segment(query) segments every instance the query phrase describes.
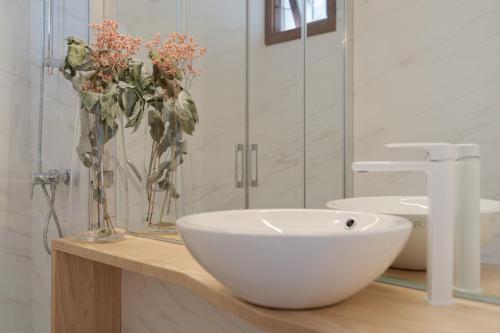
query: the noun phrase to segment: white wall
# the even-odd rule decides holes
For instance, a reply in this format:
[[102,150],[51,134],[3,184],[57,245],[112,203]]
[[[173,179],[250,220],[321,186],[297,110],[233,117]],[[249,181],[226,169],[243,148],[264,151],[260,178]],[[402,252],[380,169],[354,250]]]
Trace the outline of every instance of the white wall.
[[344,196],[344,91],[344,20],[343,13],[345,0],[336,0],[337,14],[336,31],[307,38],[305,46],[305,58],[306,62],[305,77],[305,163],[305,202],[307,208],[325,208],[325,203]]
[[174,284],[162,282],[158,280],[146,277],[143,275],[124,271],[122,277],[123,281],[122,290],[122,333],[136,333],[145,332],[152,333],[183,332],[196,333],[200,332],[209,333],[229,332],[234,333],[262,333],[262,331],[249,324],[237,316],[220,309],[199,296],[184,288]]
[[29,37],[30,25],[30,0],[21,0],[17,1],[1,1],[0,6],[0,99],[2,107],[0,114],[0,265],[0,333],[23,333],[32,332],[30,317],[30,272],[31,260],[30,256],[31,226],[30,201],[29,201],[32,148],[31,116],[29,99],[31,90],[29,66],[29,57],[30,49],[29,38],[17,38],[20,36]]
[[[401,153],[384,149],[383,144],[391,142],[416,142],[427,141],[460,143],[475,142],[481,144],[482,197],[500,199],[500,130],[500,62],[498,58],[500,51],[500,3],[496,0],[465,1],[461,0],[422,1],[404,0],[386,0],[382,1],[354,0],[354,160],[369,160],[405,158],[410,159],[420,158],[424,155],[415,152]],[[425,176],[417,173],[369,173],[354,175],[354,192],[355,196],[394,194],[416,195],[425,193]],[[483,252],[483,260],[500,263],[500,246],[489,246]]]
[[[495,0],[467,1],[458,0],[422,1],[403,0],[365,1],[354,1],[354,160],[404,157],[408,158],[419,157],[416,153],[402,154],[385,150],[383,143],[417,141],[473,142],[481,143],[482,161],[482,193],[485,198],[500,198],[500,181],[497,181],[500,146],[500,133],[497,128],[500,121],[500,63],[497,58],[500,53],[500,3]],[[425,190],[424,176],[412,173],[388,174],[356,174],[354,180],[355,195],[386,194],[423,194]]]

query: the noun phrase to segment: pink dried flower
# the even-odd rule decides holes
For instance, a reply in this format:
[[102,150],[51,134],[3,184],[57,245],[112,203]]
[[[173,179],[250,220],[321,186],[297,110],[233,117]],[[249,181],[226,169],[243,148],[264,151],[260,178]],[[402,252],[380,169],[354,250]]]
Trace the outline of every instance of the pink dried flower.
[[118,33],[118,23],[113,20],[106,20],[101,24],[90,24],[91,29],[93,30],[96,36],[96,42],[91,46],[92,52],[91,56],[94,63],[94,68],[97,72],[95,76],[83,85],[83,89],[98,92],[103,92],[107,86],[113,79],[116,74],[127,67],[127,60],[137,54],[142,43],[142,38],[136,38]]
[[198,43],[191,37],[185,34],[173,33],[169,35],[163,43],[161,36],[158,32],[153,39],[145,43],[146,48],[149,50],[152,63],[164,74],[169,77],[176,78],[183,78],[188,85],[193,78],[199,75],[201,72],[193,67],[193,60],[205,54],[207,49],[198,47]]

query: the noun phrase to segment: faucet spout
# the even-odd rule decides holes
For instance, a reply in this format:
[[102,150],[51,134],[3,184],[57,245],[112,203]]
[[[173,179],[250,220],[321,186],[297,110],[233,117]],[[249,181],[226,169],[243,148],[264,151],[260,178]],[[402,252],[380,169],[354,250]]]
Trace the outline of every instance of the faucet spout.
[[429,163],[424,161],[365,161],[361,162],[353,162],[352,167],[353,171],[360,172],[386,172],[409,171],[417,171],[428,172],[429,167]]

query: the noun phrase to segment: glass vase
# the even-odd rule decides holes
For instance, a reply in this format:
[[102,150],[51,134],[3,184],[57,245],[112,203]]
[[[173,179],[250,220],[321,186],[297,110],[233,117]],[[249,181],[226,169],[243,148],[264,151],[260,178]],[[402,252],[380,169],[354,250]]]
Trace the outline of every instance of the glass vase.
[[79,181],[70,190],[70,200],[72,207],[71,211],[72,217],[79,225],[73,233],[77,240],[88,242],[112,242],[122,239],[127,231],[129,214],[128,209],[128,178],[126,164],[126,155],[124,139],[123,120],[119,117],[111,126],[101,115],[101,107],[98,103],[91,113],[86,110],[80,110],[76,128],[78,133],[75,143],[75,156],[73,160],[73,172],[79,175]]
[[182,171],[186,149],[186,143],[179,125],[175,123],[166,123],[164,135],[156,140],[152,137],[150,128],[145,135],[146,141],[145,153],[145,175],[143,185],[144,192],[143,197],[144,224],[147,232],[167,234],[177,234],[176,223],[177,219],[184,214],[184,197]]

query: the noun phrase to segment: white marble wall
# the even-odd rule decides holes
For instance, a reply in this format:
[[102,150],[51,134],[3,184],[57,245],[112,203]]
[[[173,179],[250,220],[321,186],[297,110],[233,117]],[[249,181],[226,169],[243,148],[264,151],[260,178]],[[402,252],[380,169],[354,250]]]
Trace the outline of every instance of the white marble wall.
[[229,332],[234,333],[261,333],[262,331],[242,320],[238,317],[218,308],[185,288],[172,284],[166,283],[131,272],[123,271],[122,278],[122,333],[131,333],[145,332],[154,333],[192,333],[196,332],[211,333]]
[[[475,142],[481,144],[482,197],[500,199],[499,159],[500,147],[500,62],[498,58],[500,51],[500,2],[496,0],[443,0],[439,1],[425,0],[416,1],[412,0],[354,0],[354,160],[396,159],[400,158],[413,159],[423,155],[413,152],[405,153],[385,150],[383,145],[390,142],[441,141],[457,143],[464,142]],[[425,194],[425,175],[413,173],[399,173],[375,174],[367,173],[354,175],[354,192],[355,196],[394,194]],[[500,245],[494,250],[489,248],[487,256],[500,255]]]
[[305,193],[305,207],[310,208],[325,208],[325,203],[344,196],[344,90],[344,20],[343,13],[345,0],[336,0],[337,14],[336,31],[307,38],[305,46],[305,58],[306,62],[305,75]]
[[33,332],[30,320],[30,266],[31,220],[29,195],[32,154],[31,135],[31,117],[29,100],[31,87],[30,82],[29,62],[30,46],[28,37],[30,29],[30,0],[21,0],[17,1],[1,1],[0,6],[0,42],[2,46],[0,52],[0,99],[2,103],[0,114],[0,265],[0,333],[24,333]]

